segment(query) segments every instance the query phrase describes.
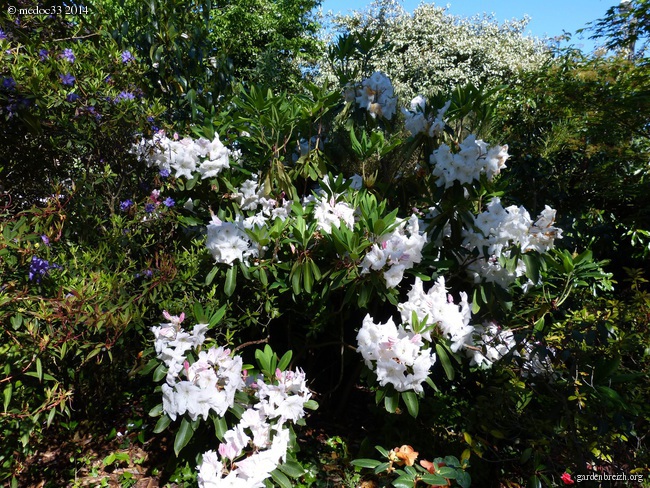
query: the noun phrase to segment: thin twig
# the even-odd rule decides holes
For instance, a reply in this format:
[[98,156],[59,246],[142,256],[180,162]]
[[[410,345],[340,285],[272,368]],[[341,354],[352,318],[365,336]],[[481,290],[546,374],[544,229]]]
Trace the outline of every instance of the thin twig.
[[97,33],[93,33],[83,36],[75,36],[67,38],[58,39],[54,39],[53,42],[65,41],[72,40],[83,39],[95,36],[99,36],[101,34]]
[[255,341],[251,341],[241,344],[233,349],[233,352],[239,351],[238,350],[251,345],[255,345],[264,343],[268,343],[269,337],[259,340]]

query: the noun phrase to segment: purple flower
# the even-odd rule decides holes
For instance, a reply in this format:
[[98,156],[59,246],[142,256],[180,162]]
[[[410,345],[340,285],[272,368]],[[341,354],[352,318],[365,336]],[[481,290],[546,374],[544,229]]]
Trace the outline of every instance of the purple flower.
[[130,199],[128,199],[120,203],[120,208],[122,211],[126,211],[127,210],[133,205],[133,201]]
[[173,207],[175,203],[173,199],[171,197],[167,197],[163,202],[164,205],[169,208]]
[[36,256],[33,256],[30,265],[29,275],[28,276],[30,281],[35,281],[40,284],[42,278],[47,275],[49,269],[58,268],[61,267],[55,264],[50,264],[47,260],[40,258]]
[[166,178],[169,177],[170,173],[169,169],[164,168],[162,169],[161,169],[159,173],[162,178]]
[[150,213],[152,213],[155,209],[155,204],[151,203],[147,204],[146,204],[145,208],[145,212]]
[[45,235],[41,235],[41,238],[45,245],[47,246],[51,245],[50,244],[49,238]]
[[74,62],[76,58],[72,50],[73,49],[66,48],[60,56],[62,58],[71,63],[75,63]]
[[70,86],[74,85],[75,79],[76,78],[69,73],[64,74],[66,75],[60,74],[59,76],[63,85]]
[[114,103],[118,103],[125,100],[134,100],[135,96],[131,93],[126,91],[123,91],[115,98]]
[[16,84],[15,80],[11,77],[7,77],[3,79],[2,87],[7,90],[11,91],[15,89],[16,88]]
[[40,49],[39,52],[39,57],[41,61],[42,61],[46,60],[49,56],[49,53],[47,49]]
[[121,55],[122,63],[126,64],[135,60],[135,59],[130,52],[131,51],[125,50]]
[[71,103],[72,103],[79,99],[80,98],[78,94],[74,93],[71,93],[67,95],[66,100]]
[[0,30],[0,40],[3,39],[7,39],[7,36],[5,32],[1,29]]

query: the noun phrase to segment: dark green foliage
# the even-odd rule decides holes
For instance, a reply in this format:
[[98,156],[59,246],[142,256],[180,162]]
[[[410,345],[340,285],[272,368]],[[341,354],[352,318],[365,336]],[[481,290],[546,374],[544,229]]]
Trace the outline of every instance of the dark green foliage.
[[522,85],[502,92],[501,114],[503,138],[510,144],[509,183],[518,199],[534,212],[547,203],[557,209],[562,227],[574,229],[568,234],[570,246],[592,247],[599,258],[613,258],[619,266],[636,266],[629,258],[645,259],[648,255],[648,237],[646,232],[650,226],[649,203],[650,185],[647,162],[650,156],[649,101],[650,72],[645,64],[637,64],[620,57],[608,58],[586,58],[578,53],[569,52],[556,59],[539,72],[525,76]]
[[26,206],[46,196],[56,182],[65,181],[67,185],[92,171],[102,171],[106,164],[122,176],[138,170],[125,164],[129,159],[128,154],[137,132],[151,133],[151,124],[146,120],[156,120],[162,110],[157,104],[145,98],[140,84],[141,70],[137,62],[122,63],[122,53],[113,40],[95,26],[73,21],[76,17],[11,16],[6,9],[1,13],[7,38],[2,41],[0,76],[4,81],[0,92],[0,171],[3,189],[9,193],[15,204]]

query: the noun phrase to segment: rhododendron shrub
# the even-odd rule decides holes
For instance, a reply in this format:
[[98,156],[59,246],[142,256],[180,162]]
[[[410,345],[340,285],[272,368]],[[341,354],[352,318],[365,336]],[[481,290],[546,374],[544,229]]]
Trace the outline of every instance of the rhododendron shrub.
[[[500,173],[507,168],[508,145],[490,145],[472,134],[460,135],[448,130],[447,113],[463,113],[459,99],[451,99],[438,106],[419,96],[403,112],[411,137],[402,140],[402,146],[418,144],[425,150],[438,143],[438,148],[427,154],[411,169],[419,184],[429,189],[407,198],[408,212],[399,206],[390,211],[385,200],[379,200],[367,177],[316,176],[306,192],[282,192],[266,174],[244,172],[248,156],[236,149],[240,137],[249,140],[252,134],[241,133],[227,150],[215,133],[212,140],[175,137],[172,141],[163,133],[139,144],[138,152],[148,165],[176,172],[174,176],[196,182],[205,179],[221,178],[220,171],[228,170],[230,192],[216,213],[210,208],[211,217],[205,228],[206,247],[215,261],[214,273],[225,272],[225,294],[235,294],[237,270],[259,277],[262,285],[268,270],[278,283],[286,282],[295,298],[318,287],[325,298],[338,288],[347,288],[346,300],[354,300],[349,290],[357,290],[356,305],[366,307],[373,294],[396,305],[402,314],[402,325],[392,322],[376,323],[369,314],[358,329],[358,350],[382,387],[391,394],[410,392],[421,394],[435,360],[441,360],[450,381],[454,375],[449,356],[467,356],[471,366],[488,367],[501,358],[526,355],[525,343],[497,324],[501,317],[484,313],[473,319],[471,310],[477,313],[493,299],[485,297],[483,285],[493,284],[507,293],[515,282],[524,289],[537,285],[540,278],[534,274],[540,256],[553,248],[562,231],[554,226],[555,211],[548,206],[535,222],[524,207],[503,207],[495,193]],[[395,100],[389,80],[379,72],[355,86],[347,83],[344,111],[367,112],[366,124],[370,127],[393,117]],[[461,298],[457,303],[446,286],[445,273],[465,275],[466,289],[455,290]],[[406,302],[398,298],[410,280],[412,287]],[[203,166],[217,164],[221,170],[206,175]],[[425,293],[423,280],[435,279],[435,285]],[[406,396],[411,413],[417,413],[411,394]],[[393,181],[412,180],[403,170]],[[318,143],[313,150],[328,152],[327,140],[320,149]],[[468,301],[480,291],[481,300]],[[415,282],[408,279],[408,273],[415,273]],[[229,157],[238,162],[231,168]]]

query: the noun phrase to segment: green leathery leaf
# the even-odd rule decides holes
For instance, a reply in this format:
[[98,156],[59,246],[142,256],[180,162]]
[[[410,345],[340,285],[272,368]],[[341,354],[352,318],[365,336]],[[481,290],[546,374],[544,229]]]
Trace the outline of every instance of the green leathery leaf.
[[237,267],[233,266],[229,268],[226,274],[226,278],[224,288],[225,293],[228,297],[232,296],[234,292],[236,287]]
[[445,348],[440,344],[436,344],[436,351],[438,358],[441,362],[447,376],[450,381],[454,379],[455,375],[455,371],[452,365],[449,357],[447,353]]

